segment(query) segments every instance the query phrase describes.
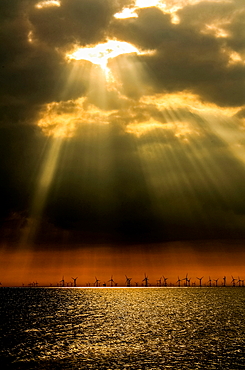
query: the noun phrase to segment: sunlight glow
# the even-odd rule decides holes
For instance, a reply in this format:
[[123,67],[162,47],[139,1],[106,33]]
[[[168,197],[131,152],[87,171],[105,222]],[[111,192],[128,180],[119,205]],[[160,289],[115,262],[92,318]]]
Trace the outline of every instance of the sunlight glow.
[[[196,129],[189,123],[184,121],[166,121],[166,123],[157,122],[151,119],[149,121],[141,123],[132,123],[127,125],[125,132],[132,134],[139,138],[140,137],[145,134],[149,135],[149,132],[158,129],[162,130],[163,135],[165,130],[172,132],[173,136],[177,138],[182,141],[188,142],[188,135],[196,136],[200,136],[200,132]],[[155,135],[157,138],[157,133]]]
[[188,108],[191,112],[208,112],[214,114],[219,114],[221,113],[229,117],[235,115],[240,109],[240,107],[222,107],[215,105],[217,104],[211,103],[203,102],[198,96],[188,91],[178,93],[170,94],[161,94],[151,95],[145,96],[140,99],[140,102],[144,104],[154,104],[160,108],[172,106],[176,108],[184,107]]
[[80,48],[72,53],[66,56],[71,59],[82,60],[86,60],[98,65],[105,71],[107,70],[108,59],[117,57],[122,54],[139,53],[139,51],[136,47],[131,44],[124,42],[113,40],[108,40],[106,43],[100,44],[90,47]]
[[140,123],[136,123],[128,124],[125,131],[128,133],[134,134],[134,135],[138,137],[145,134],[148,131],[153,130],[159,128],[161,129],[165,126],[161,123],[157,122],[153,120],[149,120],[151,121]]
[[207,24],[205,30],[201,31],[206,34],[207,33],[212,34],[217,38],[224,38],[229,36],[229,35],[223,28],[216,24]]
[[95,106],[87,103],[85,98],[80,98],[74,101],[62,102],[55,102],[47,104],[43,109],[41,116],[37,124],[42,130],[46,136],[50,136],[54,138],[69,138],[73,137],[78,127],[84,124],[108,124],[108,117],[111,113],[111,111],[107,112],[101,110]]
[[36,8],[40,9],[52,6],[58,6],[59,8],[60,4],[60,1],[56,0],[45,0],[47,1],[42,1],[35,5]]
[[25,246],[28,244],[33,242],[40,224],[40,222],[46,202],[49,190],[54,178],[55,172],[59,158],[60,152],[62,145],[62,138],[58,138],[54,139],[50,145],[47,145],[40,173],[38,182],[35,193],[33,197],[32,204],[28,221],[27,225],[24,230],[20,244],[21,246]]
[[121,19],[134,18],[138,18],[138,14],[136,13],[135,12],[135,8],[124,8],[122,12],[120,13],[113,14],[115,15],[113,16],[117,19]]
[[153,7],[157,7],[162,10],[165,10],[166,6],[166,4],[164,4],[159,0],[137,0],[134,7],[132,8],[124,8],[122,11],[122,12],[114,14],[114,17],[117,19],[137,18],[138,18],[138,14],[135,12],[137,9],[144,8]]
[[33,41],[33,33],[31,30],[28,34],[28,42],[32,43]]
[[[162,2],[159,0],[136,0],[135,6],[141,8],[152,7],[159,6],[159,7],[163,6]],[[166,6],[165,4],[164,7]]]
[[235,52],[231,52],[229,55],[230,60],[229,61],[229,65],[236,64],[236,63],[240,63],[245,64],[245,62],[239,54],[240,53]]

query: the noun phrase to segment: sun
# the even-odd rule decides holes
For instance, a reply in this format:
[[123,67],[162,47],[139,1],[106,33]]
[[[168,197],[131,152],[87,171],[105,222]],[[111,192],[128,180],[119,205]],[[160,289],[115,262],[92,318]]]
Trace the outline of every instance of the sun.
[[85,60],[92,62],[92,63],[100,66],[105,73],[109,70],[107,66],[109,58],[114,58],[122,54],[139,53],[139,51],[136,47],[129,43],[115,40],[108,40],[108,42],[95,45],[89,47],[79,48],[66,56],[70,59]]

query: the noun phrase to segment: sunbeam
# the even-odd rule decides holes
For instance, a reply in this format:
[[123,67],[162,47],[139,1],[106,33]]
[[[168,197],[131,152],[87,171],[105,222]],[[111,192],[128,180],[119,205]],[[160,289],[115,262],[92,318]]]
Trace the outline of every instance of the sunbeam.
[[59,138],[52,139],[47,143],[47,147],[45,151],[44,158],[41,167],[40,173],[38,177],[37,183],[32,202],[27,226],[25,228],[20,245],[22,247],[31,246],[34,241],[39,227],[42,220],[43,212],[52,182],[53,182],[62,144],[62,137],[57,137]]

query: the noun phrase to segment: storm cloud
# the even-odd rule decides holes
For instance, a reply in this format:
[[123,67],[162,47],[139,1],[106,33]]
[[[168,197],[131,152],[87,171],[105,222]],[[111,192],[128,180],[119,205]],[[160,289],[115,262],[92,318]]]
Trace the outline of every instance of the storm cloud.
[[[157,243],[161,241],[224,238],[244,238],[245,196],[244,126],[245,94],[244,34],[245,7],[242,1],[223,2],[205,1],[194,4],[187,0],[179,10],[170,13],[172,1],[166,2],[166,9],[156,7],[136,8],[133,1],[93,0],[62,0],[58,2],[18,0],[2,0],[0,4],[0,81],[0,108],[1,240],[18,243],[36,216],[33,205],[37,196],[44,195],[34,241],[41,244],[80,243]],[[109,39],[131,43],[139,52],[122,54],[107,61],[113,77],[108,78],[100,67],[87,60],[68,59],[67,55],[75,48],[105,43]],[[122,18],[113,16],[128,7],[134,12],[132,17]],[[49,179],[43,188],[44,174]],[[49,165],[53,176],[47,176]]]

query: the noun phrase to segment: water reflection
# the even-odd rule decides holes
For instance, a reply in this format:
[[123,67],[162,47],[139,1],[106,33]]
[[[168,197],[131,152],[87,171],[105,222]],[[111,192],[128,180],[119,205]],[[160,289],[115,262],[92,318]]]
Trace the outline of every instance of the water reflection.
[[97,289],[22,289],[5,288],[1,290],[1,310],[4,323],[1,330],[1,357],[14,369],[151,369],[243,369],[245,360],[245,327],[244,306],[245,290],[229,288],[205,288],[201,289],[195,288],[131,288],[115,289],[109,288]]

